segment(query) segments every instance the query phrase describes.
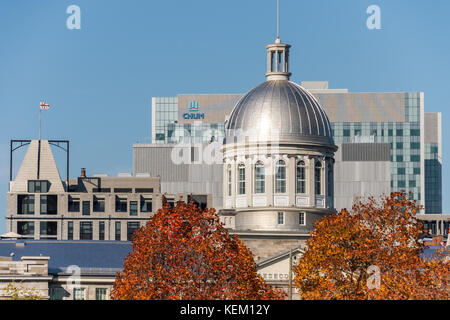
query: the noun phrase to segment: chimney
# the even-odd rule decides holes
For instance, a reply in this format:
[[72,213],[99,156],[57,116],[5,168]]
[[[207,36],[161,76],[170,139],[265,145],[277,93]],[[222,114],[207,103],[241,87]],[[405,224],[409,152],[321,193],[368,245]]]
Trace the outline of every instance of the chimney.
[[81,168],[81,173],[80,177],[82,178],[86,178],[86,169],[85,168]]

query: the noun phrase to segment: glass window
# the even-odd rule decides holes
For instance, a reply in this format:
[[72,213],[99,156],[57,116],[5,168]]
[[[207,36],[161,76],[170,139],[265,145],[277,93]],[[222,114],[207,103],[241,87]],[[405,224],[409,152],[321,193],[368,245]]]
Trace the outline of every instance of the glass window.
[[116,221],[115,224],[115,239],[116,241],[120,241],[121,239],[121,223],[120,221]]
[[299,225],[305,225],[305,213],[303,212],[299,212]]
[[96,212],[105,212],[105,198],[101,198],[101,197],[94,196],[93,199],[93,211]]
[[137,216],[138,214],[138,202],[136,201],[130,201],[130,216]]
[[34,214],[34,210],[35,204],[34,206],[35,200],[35,196],[33,195],[18,195],[17,200],[18,198],[17,210],[18,210],[17,214]]
[[45,193],[49,191],[49,182],[46,180],[41,180],[43,181],[37,180],[29,180],[28,183],[28,192],[33,193]]
[[255,193],[265,193],[265,171],[264,164],[262,161],[258,161],[255,165]]
[[245,165],[241,163],[238,167],[238,194],[245,194]]
[[279,160],[276,164],[275,169],[275,193],[286,193],[286,165],[284,161],[283,160]]
[[303,161],[299,161],[297,162],[296,173],[296,193],[306,193],[306,173],[305,162]]
[[333,164],[330,159],[330,161],[328,161],[327,176],[328,181],[327,182],[327,194],[330,198],[333,194],[333,181],[334,183],[333,174]]
[[68,202],[68,211],[71,212],[79,212],[80,210],[80,199],[78,198],[73,197],[69,195]]
[[85,300],[85,288],[74,288],[73,291],[73,299],[76,300]]
[[44,236],[57,236],[57,222],[51,222],[41,221],[40,224],[40,234],[41,238],[47,238]]
[[80,240],[92,240],[93,238],[92,226],[92,222],[80,222]]
[[90,215],[90,201],[82,201],[82,215]]
[[127,241],[132,241],[132,238],[135,231],[140,228],[140,223],[138,222],[127,222]]
[[105,223],[104,221],[100,221],[99,224],[99,240],[105,240]]
[[69,221],[67,227],[68,225],[68,240],[73,240],[73,234],[74,230],[73,225],[73,221]]
[[105,288],[96,288],[96,300],[108,300],[107,291],[107,289]]
[[40,198],[40,214],[56,215],[57,213],[57,195],[41,195]]
[[34,222],[17,222],[17,233],[21,235],[28,236],[34,236]]
[[140,199],[141,202],[140,207],[140,211],[143,212],[152,212],[152,198],[148,198],[141,196]]
[[315,194],[318,195],[322,194],[321,189],[321,170],[322,166],[320,162],[321,161],[317,161],[315,165]]
[[280,225],[284,224],[284,212],[278,212],[277,223]]
[[64,296],[65,296],[65,292],[64,288],[60,287],[51,287],[50,290],[50,300],[63,300]]
[[118,212],[127,212],[127,198],[124,198],[116,196],[115,207],[115,211]]

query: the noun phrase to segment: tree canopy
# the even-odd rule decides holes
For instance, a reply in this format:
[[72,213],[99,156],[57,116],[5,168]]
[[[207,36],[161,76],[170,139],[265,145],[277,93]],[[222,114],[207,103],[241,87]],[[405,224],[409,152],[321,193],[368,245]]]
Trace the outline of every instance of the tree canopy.
[[238,237],[229,234],[226,229],[222,226],[214,209],[201,210],[192,203],[179,202],[173,209],[164,201],[163,207],[150,219],[146,225],[135,232],[133,239],[132,251],[126,257],[123,271],[118,273],[111,295],[112,299],[140,300],[145,299],[185,299],[189,300],[202,299],[281,299],[285,297],[284,292],[277,290],[266,284],[263,278],[257,274],[256,267],[252,254],[244,245]]
[[364,202],[358,199],[350,212],[344,209],[337,214],[330,215],[317,222],[311,237],[307,240],[307,250],[294,270],[295,274],[294,282],[304,299],[449,299],[450,264],[437,255],[432,259],[423,259],[424,245],[419,237],[423,230],[423,224],[415,217],[421,208],[403,193],[393,193],[378,200],[372,197]]

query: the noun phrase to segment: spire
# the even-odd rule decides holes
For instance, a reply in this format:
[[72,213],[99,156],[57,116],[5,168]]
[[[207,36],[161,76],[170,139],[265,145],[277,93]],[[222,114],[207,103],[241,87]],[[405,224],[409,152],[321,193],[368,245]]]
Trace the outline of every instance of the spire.
[[279,37],[279,0],[277,0],[277,36],[275,42],[266,46],[267,52],[267,71],[265,74],[267,81],[274,80],[288,80],[291,74],[289,71],[289,51],[290,45],[282,43]]

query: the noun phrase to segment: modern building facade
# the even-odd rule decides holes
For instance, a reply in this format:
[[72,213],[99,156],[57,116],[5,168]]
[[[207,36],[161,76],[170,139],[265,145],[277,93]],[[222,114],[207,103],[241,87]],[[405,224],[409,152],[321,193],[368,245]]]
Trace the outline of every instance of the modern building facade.
[[204,194],[183,193],[169,194],[162,194],[160,190],[160,178],[143,175],[119,174],[119,177],[110,177],[103,175],[86,176],[86,172],[83,168],[80,177],[63,181],[60,177],[49,143],[45,140],[34,140],[29,142],[27,152],[15,179],[10,182],[10,189],[7,195],[7,232],[13,232],[29,239],[78,240],[103,240],[130,241],[135,230],[143,226],[150,217],[163,205],[162,200],[164,195],[169,204],[173,205],[178,201],[194,201],[200,207],[211,206],[211,196]]
[[[345,143],[350,144],[371,143],[375,144],[386,143],[390,146],[390,162],[389,191],[404,191],[408,192],[425,207],[424,213],[440,213],[442,209],[442,173],[441,113],[424,113],[424,92],[350,92],[346,89],[328,89],[328,82],[305,81],[301,84],[316,98],[328,116],[331,123],[331,133],[336,144]],[[183,94],[176,97],[152,99],[152,144],[206,143],[223,141],[225,124],[228,119],[235,104],[242,98],[242,94],[210,94],[189,95]],[[135,172],[141,172],[146,160],[139,157],[135,148]],[[349,199],[358,195],[349,193],[344,195]],[[160,171],[150,168],[153,174],[159,174]],[[352,204],[347,202],[341,204],[348,208]],[[340,182],[336,176],[335,184]],[[379,188],[385,190],[384,185]]]

